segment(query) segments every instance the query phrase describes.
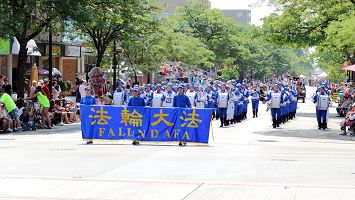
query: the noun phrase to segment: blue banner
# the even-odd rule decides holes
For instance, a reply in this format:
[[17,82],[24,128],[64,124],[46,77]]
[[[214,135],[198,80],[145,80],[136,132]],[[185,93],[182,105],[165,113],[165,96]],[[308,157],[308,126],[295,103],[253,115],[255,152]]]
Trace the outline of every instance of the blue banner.
[[195,109],[171,108],[130,107],[102,106],[95,106],[81,105],[80,110],[82,134],[83,139],[124,140],[152,141],[161,142],[170,142],[174,141],[204,143],[208,143],[211,118],[211,109]]

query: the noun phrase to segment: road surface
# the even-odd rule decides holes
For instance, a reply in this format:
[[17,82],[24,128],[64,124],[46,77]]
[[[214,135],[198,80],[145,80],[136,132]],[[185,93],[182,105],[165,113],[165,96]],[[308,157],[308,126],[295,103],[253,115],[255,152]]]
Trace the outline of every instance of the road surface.
[[[297,118],[276,129],[272,129],[270,114],[265,112],[265,105],[261,105],[259,118],[253,119],[249,116],[247,121],[225,128],[219,128],[219,121],[213,123],[213,141],[211,133],[209,146],[204,145],[180,147],[175,144],[145,144],[133,147],[129,142],[99,142],[92,145],[85,145],[82,140],[79,125],[57,127],[49,132],[45,130],[0,136],[0,199],[32,199],[55,200],[80,199],[120,199],[179,200],[216,199],[227,200],[231,199],[246,200],[293,200],[316,199],[353,200],[355,196],[355,144],[352,136],[340,136],[338,123],[342,120],[336,116],[334,107],[330,109],[329,129],[322,131],[317,129],[314,106],[308,99],[305,104],[299,103]],[[309,97],[315,88],[308,88]]]

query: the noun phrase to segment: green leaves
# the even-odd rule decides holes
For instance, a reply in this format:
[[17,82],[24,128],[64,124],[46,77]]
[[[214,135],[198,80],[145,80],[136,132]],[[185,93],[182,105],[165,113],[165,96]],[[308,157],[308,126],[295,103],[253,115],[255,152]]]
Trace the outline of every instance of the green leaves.
[[338,81],[344,75],[344,71],[340,70],[340,66],[344,63],[345,60],[354,64],[355,62],[355,27],[354,23],[355,19],[354,12],[355,1],[349,0],[274,0],[272,3],[281,9],[282,14],[273,14],[265,19],[263,27],[264,33],[270,42],[283,45],[290,45],[307,48],[310,47],[316,47],[317,51],[313,56],[318,65],[327,71],[332,81]]
[[221,77],[222,78],[226,80],[234,80],[238,79],[239,74],[238,73],[238,68],[235,66],[223,66],[223,68],[222,68],[218,71],[222,74]]

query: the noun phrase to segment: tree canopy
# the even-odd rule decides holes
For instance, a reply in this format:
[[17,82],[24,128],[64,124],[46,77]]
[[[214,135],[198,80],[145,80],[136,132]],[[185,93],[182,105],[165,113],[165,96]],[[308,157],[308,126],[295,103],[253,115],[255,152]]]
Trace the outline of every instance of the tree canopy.
[[325,1],[319,0],[269,0],[272,4],[278,7],[279,11],[265,18],[263,28],[264,33],[269,42],[281,45],[288,45],[306,48],[315,47],[316,51],[314,55],[316,63],[330,74],[333,81],[337,81],[342,77],[344,73],[340,68],[344,62],[355,64],[355,50],[354,43],[355,31],[354,17],[355,7],[355,1],[351,0],[329,0]]

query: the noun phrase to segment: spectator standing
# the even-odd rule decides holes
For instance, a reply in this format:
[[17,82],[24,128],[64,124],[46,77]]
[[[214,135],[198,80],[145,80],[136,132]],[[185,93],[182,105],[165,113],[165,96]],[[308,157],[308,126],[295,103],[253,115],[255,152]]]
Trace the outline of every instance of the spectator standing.
[[45,94],[46,95],[48,99],[52,99],[50,98],[50,94],[48,86],[48,79],[44,79],[43,83],[41,87],[41,92],[42,90],[44,95]]
[[61,89],[57,82],[58,81],[53,81],[53,85],[52,94],[53,92],[52,96],[53,94],[53,99],[58,99],[60,97]]
[[79,87],[79,91],[81,99],[82,98],[86,96],[86,92],[85,89],[87,86],[87,81],[83,80],[81,85]]
[[[50,104],[49,100],[47,96],[42,89],[43,86],[38,86],[34,95],[25,99],[34,99],[36,96],[41,109],[41,128],[45,128],[50,129],[52,128],[51,121],[49,116],[49,112]],[[47,127],[45,127],[45,122],[47,122]]]
[[30,90],[29,96],[33,96],[35,94],[37,85],[37,81],[35,80],[33,80],[31,85]]

